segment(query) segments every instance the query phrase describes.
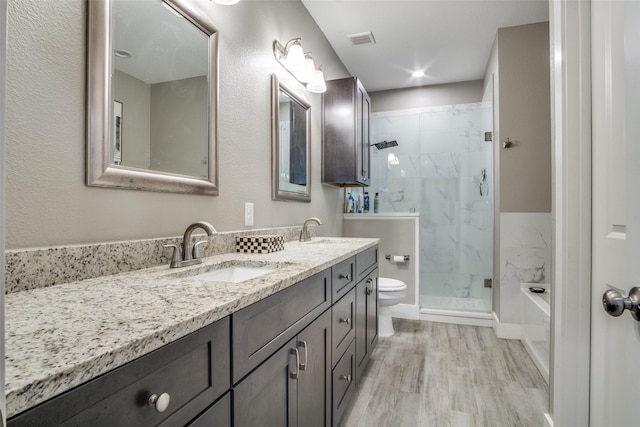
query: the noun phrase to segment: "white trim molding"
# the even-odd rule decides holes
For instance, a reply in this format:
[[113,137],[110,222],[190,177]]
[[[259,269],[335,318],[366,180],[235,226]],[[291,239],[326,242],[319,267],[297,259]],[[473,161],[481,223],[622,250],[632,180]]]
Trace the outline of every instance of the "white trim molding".
[[391,307],[391,311],[392,317],[414,320],[420,320],[420,310],[418,305],[404,304],[398,304]]
[[495,312],[492,312],[493,322],[492,326],[497,337],[504,339],[522,339],[522,325],[520,324],[509,323],[501,322],[499,318]]
[[551,0],[550,5],[550,37],[552,60],[551,96],[552,104],[552,116],[553,232],[553,265],[550,379],[550,411],[546,424],[562,426],[589,426],[591,258],[591,32],[591,4],[589,0]]

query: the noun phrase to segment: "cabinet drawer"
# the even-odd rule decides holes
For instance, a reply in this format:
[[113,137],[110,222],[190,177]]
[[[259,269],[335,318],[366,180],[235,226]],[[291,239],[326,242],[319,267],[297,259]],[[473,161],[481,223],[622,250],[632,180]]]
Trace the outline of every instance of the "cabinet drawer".
[[355,289],[352,289],[349,293],[336,303],[332,308],[332,366],[336,366],[335,365],[348,347],[355,336]]
[[332,372],[333,406],[333,425],[336,426],[340,423],[355,391],[355,380],[354,382],[355,366],[354,343],[353,341]]
[[[75,426],[133,426],[184,425],[201,412],[229,388],[230,355],[229,342],[229,319],[225,318],[78,387],[69,391],[9,420],[8,426],[33,426],[52,425]],[[163,413],[146,403],[152,394],[160,395],[167,392],[170,398],[168,407]]]
[[357,268],[356,281],[359,283],[370,271],[376,267],[378,260],[378,246],[374,246],[356,255],[356,270]]
[[224,396],[210,407],[206,409],[204,413],[200,414],[196,419],[189,423],[187,427],[232,427],[231,420],[231,392],[227,392]]
[[233,381],[234,384],[298,333],[315,318],[330,307],[331,301],[330,276],[332,270],[328,269],[232,314]]
[[339,263],[332,267],[332,302],[335,303],[355,285],[355,257],[352,257]]

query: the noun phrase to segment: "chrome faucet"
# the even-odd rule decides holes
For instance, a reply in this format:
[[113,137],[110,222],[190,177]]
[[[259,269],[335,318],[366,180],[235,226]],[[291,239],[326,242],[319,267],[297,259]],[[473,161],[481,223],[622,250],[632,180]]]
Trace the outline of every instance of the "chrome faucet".
[[174,251],[173,252],[172,260],[170,264],[170,268],[185,267],[202,263],[202,260],[199,255],[198,245],[207,242],[207,240],[196,242],[192,248],[191,243],[191,236],[194,230],[200,228],[206,232],[209,237],[217,234],[217,232],[211,224],[203,221],[198,221],[188,226],[184,234],[182,244],[179,246],[171,244],[163,247],[173,247]]
[[308,225],[313,222],[317,223],[318,225],[322,225],[322,224],[321,220],[316,217],[311,217],[305,221],[301,230],[300,235],[299,242],[303,242],[311,240],[311,238],[309,230]]

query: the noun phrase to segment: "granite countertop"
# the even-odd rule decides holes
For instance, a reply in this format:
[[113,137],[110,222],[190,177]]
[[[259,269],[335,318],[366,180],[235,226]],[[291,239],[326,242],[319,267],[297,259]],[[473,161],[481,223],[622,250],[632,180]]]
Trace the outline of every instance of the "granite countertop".
[[[169,343],[317,273],[378,243],[378,239],[318,237],[309,242],[286,242],[284,250],[267,254],[230,253],[204,258],[203,264],[177,269],[163,266],[9,294],[5,296],[5,352],[7,416],[12,416]],[[272,267],[274,272],[240,283],[206,282],[189,278],[214,267],[220,268],[237,264]]]

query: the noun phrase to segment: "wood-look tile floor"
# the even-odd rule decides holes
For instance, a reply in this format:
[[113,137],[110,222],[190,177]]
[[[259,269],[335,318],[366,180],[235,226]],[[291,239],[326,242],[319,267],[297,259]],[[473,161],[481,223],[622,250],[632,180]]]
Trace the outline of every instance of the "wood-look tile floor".
[[351,408],[345,415],[341,427],[421,426],[428,427],[539,427],[543,425],[543,414],[548,411],[548,386],[519,340],[498,339],[492,328],[398,319],[393,319],[396,334],[392,337],[380,339],[364,374],[364,379],[354,396]]

